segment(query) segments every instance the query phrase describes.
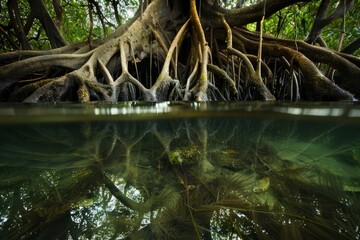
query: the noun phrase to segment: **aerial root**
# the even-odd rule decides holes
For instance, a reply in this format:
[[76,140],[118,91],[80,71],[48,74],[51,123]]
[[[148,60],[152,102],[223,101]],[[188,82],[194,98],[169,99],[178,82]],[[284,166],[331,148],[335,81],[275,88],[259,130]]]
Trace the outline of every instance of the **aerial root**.
[[105,81],[111,84],[113,90],[111,98],[110,97],[111,101],[117,101],[119,97],[120,92],[126,95],[125,99],[130,100],[134,100],[136,95],[135,91],[133,86],[136,86],[142,96],[144,100],[151,101],[155,101],[156,98],[152,92],[143,85],[140,81],[130,74],[128,70],[128,62],[126,57],[125,42],[122,40],[119,41],[120,61],[121,69],[122,71],[120,76],[115,80],[112,77],[104,65],[100,61],[100,67],[104,75]]
[[114,80],[111,74],[107,68],[99,58],[98,63],[98,64],[102,73],[104,77],[105,82],[110,85],[114,85]]
[[196,40],[199,44],[199,56],[198,56],[200,63],[200,71],[199,78],[196,85],[189,92],[190,96],[185,97],[188,99],[192,98],[197,101],[208,101],[207,94],[207,90],[209,82],[208,77],[208,73],[207,69],[209,60],[209,55],[211,52],[205,37],[204,31],[196,8],[196,0],[190,0],[190,14],[191,18],[194,28],[194,36],[196,36]]
[[[208,92],[209,100],[212,101],[226,101],[227,99],[215,85],[211,83],[209,83],[208,88]],[[208,66],[210,66],[209,64]]]
[[[227,49],[228,54],[236,56],[242,60],[243,61],[247,71],[248,75],[249,83],[255,86],[261,95],[264,99],[265,100],[275,100],[275,98],[268,88],[267,88],[260,75],[261,70],[257,71],[256,72],[252,64],[247,55],[234,48],[233,47],[232,30],[224,18],[223,20],[223,25],[227,32],[227,46],[226,51]],[[262,64],[258,63],[258,69],[261,69]],[[262,60],[257,58],[257,62],[258,61],[262,62]]]
[[[212,64],[208,64],[208,69],[220,78],[225,80],[229,85],[233,95],[237,95],[238,93],[236,85],[233,79],[230,78],[228,74],[224,70],[217,66]],[[218,88],[217,90],[219,91]]]
[[[146,88],[139,80],[134,77],[128,72],[123,72],[120,76],[114,83],[114,84],[116,87],[116,89],[120,88],[122,88],[122,91],[126,90],[122,87],[121,87],[122,85],[131,84],[127,86],[136,86],[142,96],[143,99],[147,101],[154,101],[158,100],[156,98],[149,89]],[[128,90],[133,91],[135,91],[131,88]],[[130,94],[133,95],[135,94]]]
[[[356,96],[360,96],[360,92],[358,88],[360,77],[360,62],[359,58],[329,49],[312,45],[302,41],[297,41],[281,39],[278,39],[268,35],[264,35],[264,43],[269,44],[282,46],[284,48],[292,49],[295,51],[300,53],[310,61],[324,64],[336,70],[338,77],[333,79],[325,78],[331,81],[336,81],[340,87],[350,91]],[[234,31],[234,35],[241,40],[243,45],[247,40],[252,41],[249,48],[254,48],[255,46],[254,42],[258,41],[258,34],[245,30],[236,28]],[[279,53],[271,53],[267,50],[267,55],[276,57]],[[348,95],[345,99],[349,99]],[[307,79],[311,79],[311,75],[310,77]]]
[[[261,76],[264,78],[269,78],[273,77],[273,74],[271,70],[266,63],[262,60],[261,61]],[[250,54],[245,54],[247,58],[251,61],[252,65],[256,65],[256,64],[258,61],[258,57],[254,55]]]
[[[152,28],[152,33],[154,36],[156,40],[160,46],[164,53],[167,53],[169,50],[164,40],[163,40],[164,38],[160,36],[160,35],[157,30],[153,29]],[[171,56],[171,65],[173,66],[173,70],[174,72],[178,71],[176,69],[176,64],[174,60],[173,56]],[[179,45],[175,46],[178,48],[179,48]],[[186,33],[185,31],[184,36]]]
[[[326,77],[318,68],[313,62],[302,53],[291,48],[280,45],[275,43],[271,43],[263,42],[263,51],[266,55],[277,58],[281,59],[283,56],[290,63],[294,64],[299,67],[304,77],[302,83],[303,89],[307,99],[314,100],[355,100],[354,96],[348,92],[338,86]],[[253,51],[257,49],[258,42],[249,39],[245,37],[241,34],[236,34],[236,37],[244,44]],[[289,67],[293,69],[293,66]]]
[[167,77],[169,78],[165,79],[157,86],[156,91],[156,98],[158,101],[175,100],[181,100],[183,99],[183,95],[180,83],[178,80],[172,79],[171,77]]
[[185,89],[184,98],[185,101],[189,100],[188,98],[191,94],[189,92],[190,87],[190,83],[192,82],[194,78],[196,73],[197,73],[199,65],[199,60],[197,59],[194,66],[192,71],[188,78],[187,77],[186,85]]
[[[161,71],[156,81],[150,89],[150,93],[158,100],[163,98],[169,94],[165,94],[170,90],[170,96],[177,98],[181,97],[182,99],[181,89],[179,81],[170,77],[170,64],[173,58],[174,53],[176,48],[180,48],[182,42],[185,37],[188,27],[190,20],[187,20],[180,29],[173,40],[170,46],[168,51]],[[177,60],[174,61],[177,62]],[[176,63],[175,66],[176,68]],[[162,99],[165,100],[167,99]]]

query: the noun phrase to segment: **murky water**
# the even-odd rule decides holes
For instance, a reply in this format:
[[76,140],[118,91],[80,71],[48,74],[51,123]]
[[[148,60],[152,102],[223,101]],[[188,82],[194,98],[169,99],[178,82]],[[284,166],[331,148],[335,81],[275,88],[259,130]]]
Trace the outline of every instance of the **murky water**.
[[1,105],[0,110],[0,239],[360,239],[360,106],[352,104],[317,104],[295,105],[263,103],[238,104],[127,103],[115,105],[104,104],[82,105]]

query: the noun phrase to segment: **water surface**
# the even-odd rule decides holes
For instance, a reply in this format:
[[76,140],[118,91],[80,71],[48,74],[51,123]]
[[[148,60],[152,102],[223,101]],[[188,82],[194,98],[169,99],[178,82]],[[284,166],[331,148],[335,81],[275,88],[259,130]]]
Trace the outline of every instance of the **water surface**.
[[360,239],[360,106],[352,103],[304,104],[269,103],[149,103],[129,102],[118,104],[97,103],[85,105],[63,104],[23,105],[0,105],[0,239]]

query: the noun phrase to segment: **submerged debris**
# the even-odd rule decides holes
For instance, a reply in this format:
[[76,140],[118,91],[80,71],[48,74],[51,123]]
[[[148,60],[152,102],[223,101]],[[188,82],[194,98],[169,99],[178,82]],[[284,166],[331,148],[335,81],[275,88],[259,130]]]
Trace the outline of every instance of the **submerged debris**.
[[196,163],[199,162],[201,156],[201,152],[199,147],[197,146],[187,146],[183,147],[180,147],[175,149],[169,153],[169,159],[171,164],[174,165],[191,165]]
[[252,190],[253,190],[254,193],[260,193],[265,192],[269,189],[270,185],[270,179],[269,177],[265,177],[256,181],[254,186]]

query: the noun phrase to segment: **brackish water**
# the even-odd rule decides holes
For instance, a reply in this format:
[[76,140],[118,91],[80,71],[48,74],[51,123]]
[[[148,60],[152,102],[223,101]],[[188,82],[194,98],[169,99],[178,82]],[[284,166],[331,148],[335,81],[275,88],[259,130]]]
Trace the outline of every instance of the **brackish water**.
[[100,103],[84,105],[64,104],[25,105],[0,105],[0,239],[234,239],[360,239],[360,105],[351,103],[303,104],[269,103],[258,102],[246,103],[146,103],[133,102],[117,104]]

